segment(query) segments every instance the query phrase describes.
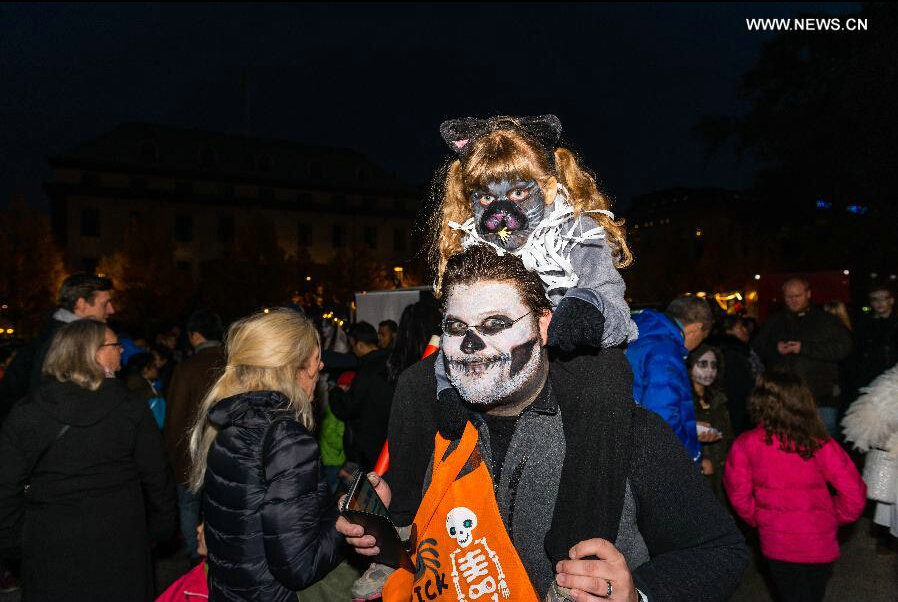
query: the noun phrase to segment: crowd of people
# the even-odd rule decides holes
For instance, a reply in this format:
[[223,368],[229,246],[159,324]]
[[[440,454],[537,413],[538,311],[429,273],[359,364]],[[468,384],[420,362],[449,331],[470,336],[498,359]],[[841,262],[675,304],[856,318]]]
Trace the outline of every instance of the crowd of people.
[[[866,505],[866,486],[846,448],[839,423],[847,408],[846,437],[862,449],[898,449],[898,415],[887,391],[898,391],[898,323],[891,289],[877,285],[868,294],[872,310],[851,323],[843,306],[815,307],[809,282],[797,276],[782,283],[783,308],[760,325],[741,315],[718,315],[702,296],[682,295],[660,310],[629,311],[620,272],[632,259],[622,229],[592,178],[557,141],[561,125],[554,116],[446,121],[440,132],[456,156],[445,171],[444,200],[434,219],[432,252],[437,296],[423,294],[396,322],[342,324],[295,308],[270,308],[225,326],[214,310],[200,309],[150,341],[113,328],[114,290],[109,279],[79,272],[62,282],[57,307],[40,336],[12,354],[0,384],[0,552],[5,586],[21,584],[24,600],[153,600],[153,548],[176,540],[193,568],[159,598],[183,601],[190,592],[217,600],[294,600],[297,593],[337,573],[347,559],[367,565],[339,599],[582,601],[726,600],[735,591],[749,558],[745,538],[757,539],[779,601],[821,600],[839,554],[838,527],[859,519]],[[392,522],[407,556],[340,512],[344,489],[361,470],[384,506],[367,499],[366,510]],[[894,498],[875,520],[898,530]],[[421,359],[436,334],[440,350]]]

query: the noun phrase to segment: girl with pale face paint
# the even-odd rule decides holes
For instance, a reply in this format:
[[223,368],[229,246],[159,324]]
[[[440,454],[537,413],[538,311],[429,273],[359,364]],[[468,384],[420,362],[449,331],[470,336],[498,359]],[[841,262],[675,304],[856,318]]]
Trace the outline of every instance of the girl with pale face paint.
[[721,501],[725,501],[725,496],[722,485],[722,474],[727,452],[733,440],[733,436],[726,396],[718,385],[723,369],[723,353],[717,348],[706,344],[702,344],[687,357],[687,366],[692,383],[699,441],[701,442],[702,464],[702,471],[706,476],[712,489]]
[[538,392],[544,381],[547,367],[538,326],[538,318],[523,302],[516,288],[511,283],[494,281],[481,281],[466,285],[460,284],[452,287],[447,298],[445,319],[443,323],[442,348],[447,378],[467,403],[479,405],[509,405],[525,401]]

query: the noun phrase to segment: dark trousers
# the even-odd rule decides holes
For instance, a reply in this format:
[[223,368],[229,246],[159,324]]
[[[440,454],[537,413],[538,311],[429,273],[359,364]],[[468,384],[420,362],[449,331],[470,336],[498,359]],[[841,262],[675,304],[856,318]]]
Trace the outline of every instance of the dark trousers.
[[794,563],[767,559],[771,574],[777,594],[776,598],[778,602],[819,602],[823,600],[827,584],[832,575],[833,563]]

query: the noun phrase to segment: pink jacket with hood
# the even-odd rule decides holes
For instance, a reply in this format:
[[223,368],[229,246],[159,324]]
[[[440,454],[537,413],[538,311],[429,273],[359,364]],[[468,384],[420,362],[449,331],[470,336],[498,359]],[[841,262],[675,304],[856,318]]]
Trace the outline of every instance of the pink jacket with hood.
[[[829,563],[839,558],[837,527],[857,520],[863,512],[866,502],[866,486],[848,455],[832,438],[807,461],[797,454],[781,451],[779,439],[774,435],[772,446],[765,443],[765,430],[760,426],[741,435],[734,443],[727,458],[724,476],[724,485],[734,510],[749,524],[758,528],[762,553],[767,558],[794,563]],[[832,496],[826,484],[831,485],[836,493]]]

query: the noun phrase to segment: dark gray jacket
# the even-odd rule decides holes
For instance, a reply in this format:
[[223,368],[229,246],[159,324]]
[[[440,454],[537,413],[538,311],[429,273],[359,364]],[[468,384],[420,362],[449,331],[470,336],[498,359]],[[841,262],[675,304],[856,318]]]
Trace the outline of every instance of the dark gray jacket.
[[[852,347],[851,335],[836,317],[817,307],[812,307],[802,314],[784,310],[771,316],[752,343],[768,370],[780,370],[797,374],[805,380],[819,405],[829,406],[838,405],[839,362],[848,356]],[[783,355],[778,352],[777,344],[782,341],[798,341],[802,344],[800,353]]]
[[[637,586],[652,602],[674,600],[725,600],[734,592],[747,560],[747,551],[735,524],[725,513],[670,428],[654,414],[636,406],[617,393],[632,390],[626,360],[618,349],[566,361],[554,360],[550,368],[551,394],[522,414],[506,456],[495,494],[507,529],[536,588],[542,596],[554,578],[554,564],[574,543],[594,537],[604,537],[614,542],[627,559]],[[409,524],[420,502],[437,429],[445,435],[452,430],[453,417],[434,398],[433,360],[425,360],[406,371],[399,379],[390,424],[391,469],[387,476],[393,491],[391,510],[398,523]],[[482,454],[490,467],[489,432],[477,414],[467,411],[462,414],[478,426]]]

